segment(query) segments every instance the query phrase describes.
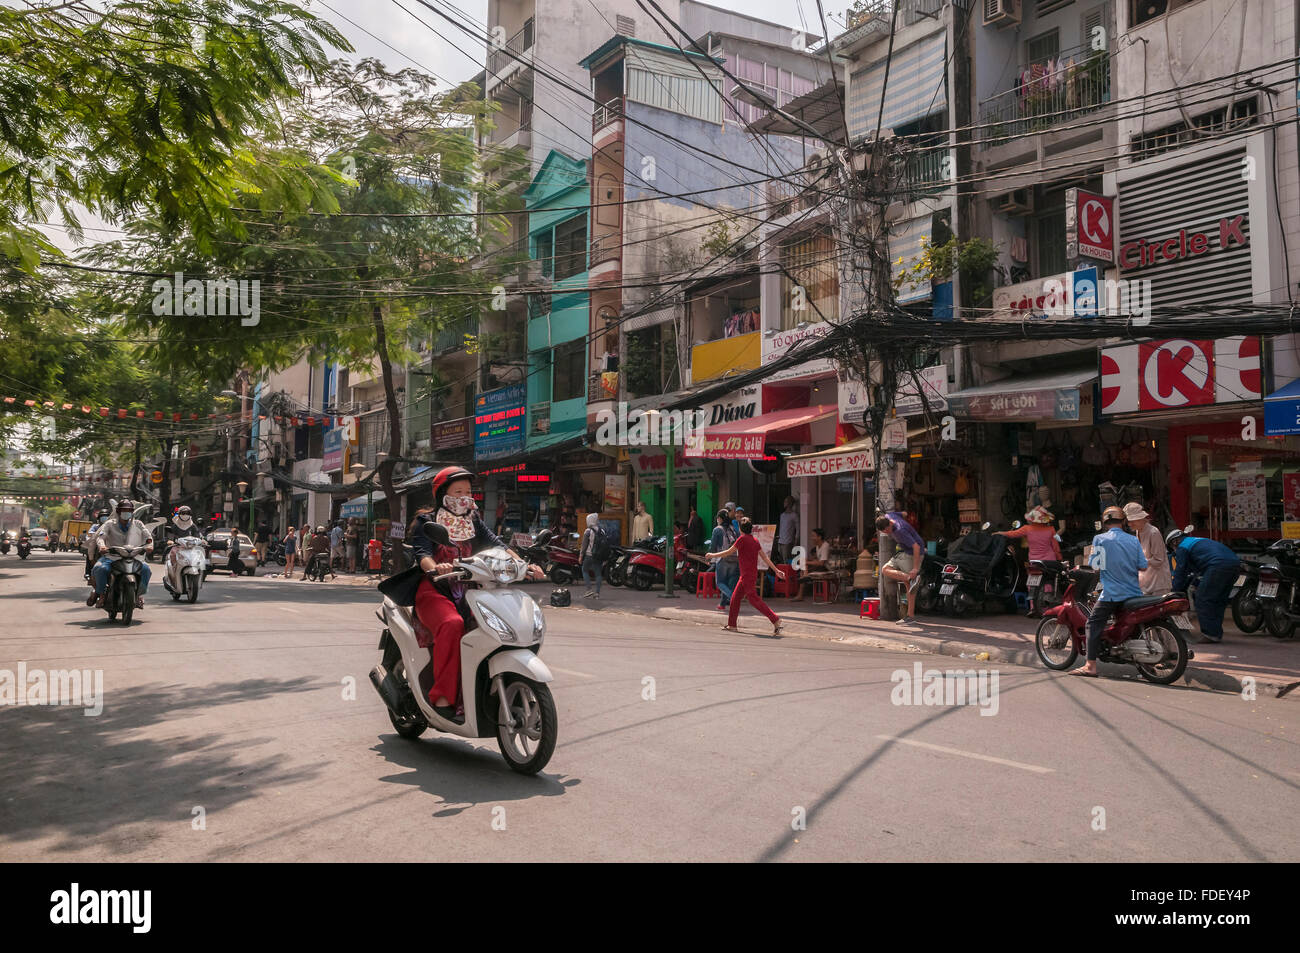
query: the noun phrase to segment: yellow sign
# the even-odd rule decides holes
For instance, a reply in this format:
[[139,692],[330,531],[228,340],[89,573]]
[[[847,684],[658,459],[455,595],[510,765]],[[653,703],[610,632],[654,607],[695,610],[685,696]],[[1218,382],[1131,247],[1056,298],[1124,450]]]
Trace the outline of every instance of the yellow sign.
[[694,346],[692,350],[692,382],[697,383],[720,377],[729,372],[756,369],[761,365],[761,332],[753,332]]
[[1300,522],[1294,521],[1290,522],[1284,522],[1281,524],[1282,532],[1282,538],[1287,539],[1300,539]]
[[153,484],[157,485],[163,483],[163,474],[161,470],[156,469],[151,472],[150,477]]

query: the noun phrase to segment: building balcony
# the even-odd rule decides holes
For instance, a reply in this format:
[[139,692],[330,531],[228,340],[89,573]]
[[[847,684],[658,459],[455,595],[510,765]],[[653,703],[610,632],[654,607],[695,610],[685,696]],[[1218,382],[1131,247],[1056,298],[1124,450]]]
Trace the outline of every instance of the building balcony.
[[1111,78],[1110,59],[1106,51],[1094,51],[1088,46],[1061,52],[1050,71],[1042,64],[1032,64],[1018,69],[1009,89],[981,102],[979,106],[980,146],[982,150],[997,149],[1019,138],[1053,130],[1105,107],[1111,100]]
[[592,119],[592,142],[593,152],[599,152],[620,141],[623,136],[626,105],[624,96],[616,96],[595,107]]
[[695,384],[722,377],[732,372],[756,369],[761,365],[761,332],[752,332],[695,345],[691,350],[691,381]]
[[486,62],[487,90],[489,95],[494,88],[522,69],[531,67],[526,56],[533,47],[535,38],[535,19],[530,17],[521,28],[500,47],[489,51]]
[[453,322],[442,328],[436,333],[433,343],[433,353],[437,355],[467,349],[466,338],[476,338],[478,333],[478,325],[477,316],[470,316]]
[[942,192],[949,184],[944,174],[944,159],[949,153],[945,146],[947,135],[941,134],[920,139],[914,143],[913,151],[897,160],[895,180],[901,183],[903,191],[910,200]]

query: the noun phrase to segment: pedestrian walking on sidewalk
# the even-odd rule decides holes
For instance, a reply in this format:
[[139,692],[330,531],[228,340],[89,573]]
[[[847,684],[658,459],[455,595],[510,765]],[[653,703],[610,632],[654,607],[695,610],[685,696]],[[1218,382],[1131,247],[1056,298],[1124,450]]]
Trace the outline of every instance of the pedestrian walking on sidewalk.
[[777,568],[752,534],[753,524],[748,518],[740,521],[740,535],[729,549],[722,552],[708,554],[710,560],[720,559],[735,554],[738,558],[740,574],[730,602],[728,622],[723,628],[728,631],[737,631],[737,622],[741,598],[747,599],[753,607],[768,618],[773,623],[773,635],[780,635],[782,630],[780,619],[763,601],[756,591],[758,577],[757,566],[760,558],[779,580],[784,578],[784,571]]
[[[721,595],[719,609],[725,609],[729,606],[735,586],[739,576],[739,566],[737,558],[733,555],[725,558],[719,558],[715,568],[715,580]],[[730,510],[724,509],[718,512],[710,546],[710,553],[720,553],[731,548],[735,542],[738,534],[732,531]]]
[[587,588],[583,598],[599,599],[602,579],[602,567],[604,555],[608,552],[599,523],[599,514],[589,513],[586,517],[586,527],[580,545],[580,559],[582,575]]
[[357,568],[359,534],[355,519],[349,518],[344,537],[346,554],[347,573],[355,573]]

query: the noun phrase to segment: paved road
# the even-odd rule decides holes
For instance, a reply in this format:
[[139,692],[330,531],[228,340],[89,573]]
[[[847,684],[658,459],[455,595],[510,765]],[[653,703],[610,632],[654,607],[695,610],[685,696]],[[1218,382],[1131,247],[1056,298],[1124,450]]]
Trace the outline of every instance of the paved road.
[[[984,717],[977,706],[896,706],[894,672],[968,665],[960,660],[794,638],[775,640],[621,613],[612,608],[551,610],[544,657],[555,670],[561,738],[547,772],[530,779],[509,772],[492,742],[471,743],[431,734],[410,742],[395,736],[365,675],[377,659],[373,594],[365,589],[264,579],[211,578],[198,605],[173,605],[158,585],[136,623],[125,629],[83,606],[78,556],[37,553],[26,563],[0,556],[0,668],[102,668],[106,704],[97,718],[76,709],[21,706],[0,709],[0,857],[10,860],[908,860],[1300,860],[1300,829],[1294,818],[1300,767],[1295,700],[1259,700],[1125,680],[1087,681],[1006,665],[998,667],[997,714]],[[356,679],[355,700],[343,697],[347,678]]]

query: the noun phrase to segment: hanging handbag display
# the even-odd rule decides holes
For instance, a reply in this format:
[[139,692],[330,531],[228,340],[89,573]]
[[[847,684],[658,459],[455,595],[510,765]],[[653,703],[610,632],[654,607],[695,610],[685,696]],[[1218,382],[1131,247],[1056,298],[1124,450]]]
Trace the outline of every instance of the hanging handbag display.
[[1057,466],[1063,477],[1078,465],[1078,454],[1067,430],[1063,435],[1057,454]]
[[1081,453],[1082,460],[1086,465],[1094,467],[1106,467],[1110,460],[1110,454],[1105,444],[1099,429],[1094,427]]
[[1057,468],[1058,464],[1058,453],[1053,435],[1049,433],[1046,438],[1043,445],[1037,456],[1037,462],[1044,470],[1053,470]]
[[1152,440],[1142,439],[1135,442],[1131,447],[1130,458],[1133,466],[1144,469],[1154,466],[1157,461],[1157,453]]
[[1133,465],[1132,455],[1133,445],[1133,439],[1131,429],[1126,426],[1121,434],[1120,443],[1115,453],[1115,461],[1117,466],[1128,466]]

